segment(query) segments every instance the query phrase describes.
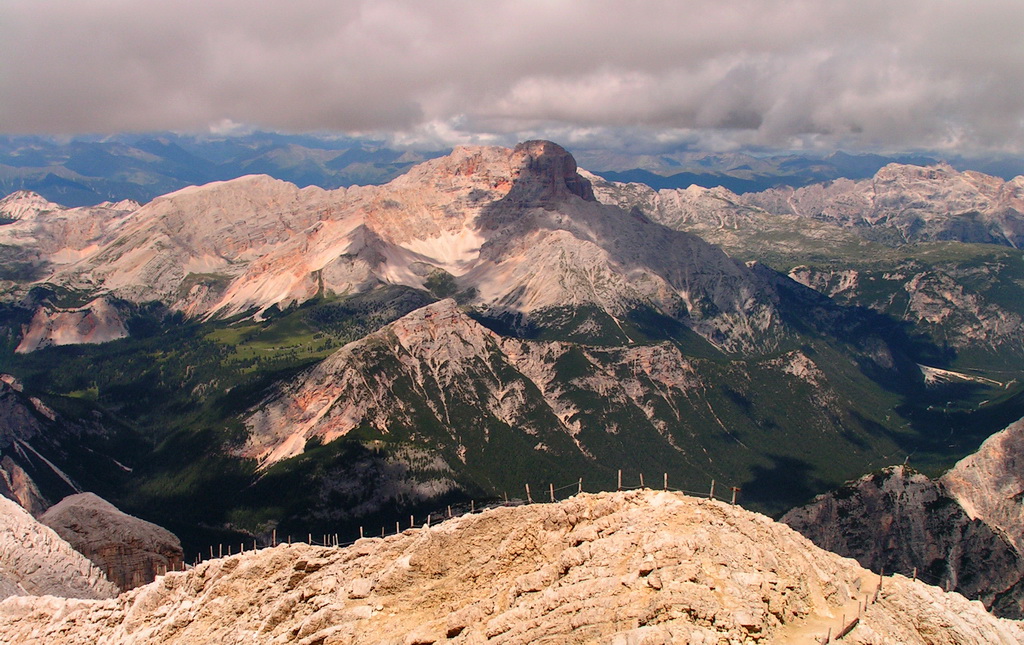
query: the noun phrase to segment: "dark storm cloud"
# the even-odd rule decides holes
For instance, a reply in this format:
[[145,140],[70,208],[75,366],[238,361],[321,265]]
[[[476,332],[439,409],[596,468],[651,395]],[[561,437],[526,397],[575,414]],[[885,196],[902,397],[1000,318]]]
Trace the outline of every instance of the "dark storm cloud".
[[1024,149],[1024,41],[1017,32],[1024,23],[1024,3],[1014,0],[973,2],[838,0],[654,2],[603,1],[417,2],[294,0],[289,2],[85,0],[6,0],[0,15],[0,130],[7,132],[93,132],[150,129],[200,129],[227,119],[275,129],[394,132],[405,141],[481,141],[549,134],[588,140],[613,139],[627,133],[655,144],[682,141],[714,147],[753,146],[975,147],[1016,150]]

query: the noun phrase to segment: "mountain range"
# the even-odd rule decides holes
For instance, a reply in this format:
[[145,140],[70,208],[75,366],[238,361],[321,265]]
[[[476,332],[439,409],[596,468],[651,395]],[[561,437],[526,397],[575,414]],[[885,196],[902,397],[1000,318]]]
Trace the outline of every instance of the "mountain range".
[[[302,135],[255,131],[238,131],[226,134],[162,132],[74,137],[0,136],[0,195],[27,189],[65,206],[86,206],[129,199],[144,203],[179,188],[263,173],[302,187],[314,185],[329,189],[354,185],[383,184],[409,170],[416,164],[451,152],[444,144],[403,146],[371,138],[312,133]],[[843,178],[855,180],[868,179],[888,163],[923,166],[946,162],[961,171],[972,170],[1007,179],[1024,173],[1024,160],[1010,156],[968,156],[931,153],[888,155],[838,152],[712,153],[670,148],[656,153],[626,151],[620,146],[587,145],[571,148],[581,165],[613,182],[640,182],[657,189],[720,186],[740,194],[785,186],[796,188]]]
[[0,201],[0,252],[4,253],[2,370],[11,374],[10,408],[42,427],[8,438],[0,449],[21,446],[8,472],[24,472],[51,502],[70,492],[55,471],[86,479],[121,508],[174,529],[190,551],[220,531],[319,530],[408,515],[408,511],[583,479],[599,488],[613,487],[620,468],[629,476],[668,477],[677,487],[703,490],[713,481],[741,488],[743,501],[778,513],[852,477],[906,459],[935,474],[972,451],[989,435],[1024,415],[1021,374],[1024,267],[1021,252],[1021,182],[934,166],[885,165],[872,178],[739,195],[721,187],[656,190],[641,184],[618,184],[577,169],[574,157],[556,144],[534,140],[515,148],[463,147],[416,165],[385,185],[325,189],[254,175],[179,189],[142,204],[124,201],[69,208],[23,190]]

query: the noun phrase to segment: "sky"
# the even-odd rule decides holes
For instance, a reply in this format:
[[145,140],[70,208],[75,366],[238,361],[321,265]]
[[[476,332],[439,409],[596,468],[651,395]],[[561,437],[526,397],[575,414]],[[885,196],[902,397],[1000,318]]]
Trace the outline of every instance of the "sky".
[[339,132],[382,136],[399,145],[446,146],[463,143],[507,143],[529,138],[546,138],[577,147],[619,147],[635,151],[686,148],[705,150],[818,149],[1024,153],[1024,3],[1019,0],[679,0],[672,2],[624,0],[407,1],[253,0],[0,0],[0,134],[66,134],[169,130],[226,133],[254,128],[286,132]]

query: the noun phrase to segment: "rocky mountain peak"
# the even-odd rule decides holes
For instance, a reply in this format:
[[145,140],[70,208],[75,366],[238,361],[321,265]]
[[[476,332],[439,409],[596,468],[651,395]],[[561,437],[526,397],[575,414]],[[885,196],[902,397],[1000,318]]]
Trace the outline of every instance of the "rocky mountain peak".
[[445,299],[413,311],[390,325],[390,330],[406,349],[414,349],[419,353],[429,354],[437,351],[450,351],[459,347],[451,341],[455,338],[466,340],[467,336],[492,335],[460,310],[456,302],[451,299]]
[[563,199],[569,195],[574,195],[588,201],[596,201],[591,183],[578,173],[576,161],[570,153],[560,146],[549,141],[533,140],[518,144],[512,151],[511,157],[514,167],[518,166],[519,172],[512,189],[506,199],[518,204],[531,205],[540,205]]
[[105,500],[92,493],[81,493],[66,497],[40,517],[40,522],[50,528],[99,567],[109,579],[122,590],[127,590],[153,581],[161,570],[171,570],[182,563],[182,548],[178,538],[162,527],[124,513]]
[[0,218],[4,218],[20,220],[33,218],[42,212],[64,210],[63,206],[50,202],[37,193],[26,190],[20,190],[0,199]]
[[1024,495],[1024,418],[988,438],[975,453],[964,458],[940,479],[972,518],[980,519],[1000,530],[1024,553],[1024,512],[1020,503]]
[[579,173],[576,162],[572,155],[559,145],[549,141],[537,140],[520,143],[512,149],[496,146],[458,146],[449,155],[423,163],[389,185],[397,187],[433,185],[445,193],[472,193],[472,201],[479,203],[502,200],[524,207],[550,205],[574,195],[588,201],[596,201],[590,182]]
[[[15,642],[82,643],[250,642],[459,644],[482,643],[592,642],[629,644],[680,643],[817,643],[859,613],[859,621],[842,642],[923,644],[1020,643],[1024,635],[1019,624],[990,616],[976,603],[902,577],[879,578],[852,561],[817,549],[790,529],[767,518],[723,503],[650,490],[578,495],[558,503],[492,509],[384,538],[363,539],[346,548],[321,548],[297,543],[211,560],[185,573],[172,573],[147,586],[106,601],[69,601],[51,598],[19,598],[0,604],[0,632]],[[860,603],[877,592],[863,611]]]
[[856,558],[862,565],[873,570],[911,575],[915,571],[923,580],[980,600],[997,615],[1017,619],[1021,618],[1024,595],[1024,564],[1010,541],[996,528],[970,516],[943,484],[905,466],[893,466],[862,477],[833,492],[819,496],[811,504],[789,511],[781,520],[812,540],[816,545],[843,556]]

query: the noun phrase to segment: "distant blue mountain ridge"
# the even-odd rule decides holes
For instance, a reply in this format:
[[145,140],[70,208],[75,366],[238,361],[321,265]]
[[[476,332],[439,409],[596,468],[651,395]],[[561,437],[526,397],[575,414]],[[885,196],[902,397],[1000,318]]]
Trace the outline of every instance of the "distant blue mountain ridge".
[[[31,190],[56,203],[74,207],[132,198],[142,203],[185,186],[235,178],[247,174],[266,174],[301,186],[316,185],[326,188],[387,183],[421,161],[447,154],[448,150],[402,150],[376,139],[314,134],[297,135],[262,132],[228,136],[162,132],[64,138],[37,136],[0,136],[0,196],[22,189]],[[864,179],[889,163],[928,165],[945,162],[960,170],[975,170],[1007,179],[1024,173],[1024,157],[967,157],[924,154],[886,155],[837,152],[829,154],[720,154],[685,151],[646,155],[623,153],[616,150],[572,150],[581,166],[610,181],[643,183],[655,189],[722,186],[736,193],[756,192],[783,185],[798,187],[841,178]]]

